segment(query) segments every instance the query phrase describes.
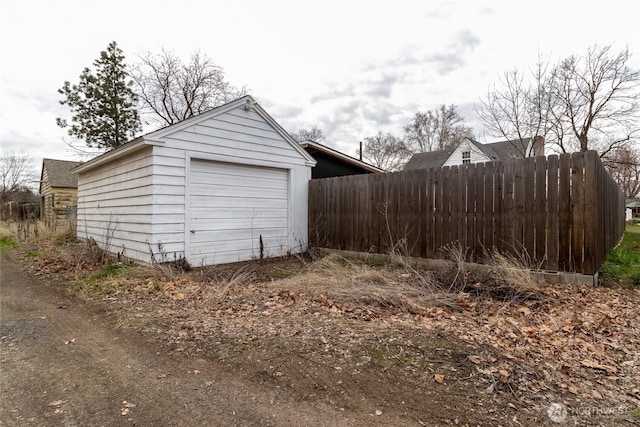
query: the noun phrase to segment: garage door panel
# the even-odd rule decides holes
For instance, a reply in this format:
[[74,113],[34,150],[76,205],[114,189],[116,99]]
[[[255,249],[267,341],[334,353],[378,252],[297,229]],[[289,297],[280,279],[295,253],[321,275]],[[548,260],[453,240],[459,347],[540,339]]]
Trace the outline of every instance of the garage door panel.
[[201,197],[205,197],[238,198],[238,194],[242,194],[242,198],[248,199],[250,201],[254,201],[257,199],[279,199],[286,203],[287,196],[286,189],[255,188],[232,186],[228,183],[227,184],[209,185],[192,192],[192,196]]
[[222,219],[202,220],[195,221],[191,225],[191,227],[194,232],[193,234],[200,233],[207,231],[227,231],[234,232],[246,230],[261,230],[277,229],[281,231],[282,229],[286,228],[287,222],[285,218],[256,218],[253,222],[249,219],[227,218]]
[[265,256],[277,256],[285,254],[288,250],[289,207],[288,194],[288,170],[196,160],[192,160],[190,176],[190,209],[189,217],[190,239],[189,247],[190,261],[195,265],[201,265],[248,260],[259,256],[259,240],[262,235]]
[[191,211],[191,217],[196,220],[205,219],[216,219],[233,217],[234,218],[246,218],[248,219],[256,217],[263,218],[287,218],[287,210],[278,207],[262,209],[253,216],[249,210],[249,206],[243,207],[236,206],[232,208],[212,208],[204,206],[192,206]]
[[[193,160],[191,171],[192,176],[198,176],[207,180],[211,179],[222,180],[227,182],[235,177],[242,178],[248,177],[252,178],[278,180],[283,180],[284,178],[276,173],[274,174],[265,174],[265,168],[229,163],[201,161],[202,160]],[[279,169],[268,168],[273,171]],[[212,171],[214,174],[212,177]]]
[[192,245],[204,245],[200,247],[207,247],[211,246],[211,242],[217,243],[226,242],[232,242],[236,241],[250,245],[251,241],[259,242],[259,237],[262,236],[263,242],[275,240],[280,240],[286,237],[286,233],[283,234],[281,229],[260,228],[253,231],[245,229],[233,230],[209,230],[198,232],[197,231],[198,239],[192,239]]
[[[227,211],[238,208],[247,211],[256,208],[256,201],[242,198],[216,198],[214,195],[207,198],[200,198],[191,201],[191,208],[200,212],[206,210],[211,210],[213,211],[223,209]],[[287,200],[275,199],[260,199],[260,210],[274,210],[274,209],[286,211],[285,204]]]
[[275,188],[283,186],[286,180],[279,177],[275,178],[268,176],[259,177],[239,176],[227,176],[221,177],[219,176],[215,177],[205,174],[192,174],[193,179],[205,186],[218,186],[222,184],[227,184],[231,181],[235,184],[233,186],[251,188],[255,187],[264,188]]

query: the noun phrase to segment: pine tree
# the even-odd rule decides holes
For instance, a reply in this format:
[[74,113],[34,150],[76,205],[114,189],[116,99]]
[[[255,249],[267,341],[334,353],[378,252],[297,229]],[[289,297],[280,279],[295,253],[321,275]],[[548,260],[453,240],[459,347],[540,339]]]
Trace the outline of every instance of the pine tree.
[[95,75],[89,68],[85,68],[80,76],[78,84],[71,85],[67,80],[58,92],[66,97],[59,103],[69,106],[72,113],[71,124],[61,118],[55,119],[59,127],[68,128],[68,134],[73,137],[84,140],[88,147],[103,149],[111,149],[119,147],[134,137],[141,129],[141,123],[136,106],[137,102],[137,95],[132,89],[133,83],[129,78],[124,61],[125,57],[114,41],[109,44],[106,51],[102,51],[99,58],[93,63],[96,70]]

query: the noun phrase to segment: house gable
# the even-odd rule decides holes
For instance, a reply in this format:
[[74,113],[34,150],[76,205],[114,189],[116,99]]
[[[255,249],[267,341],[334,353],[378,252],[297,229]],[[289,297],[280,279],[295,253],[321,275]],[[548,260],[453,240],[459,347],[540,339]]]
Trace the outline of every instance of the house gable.
[[40,195],[40,216],[47,226],[56,227],[59,225],[67,225],[71,219],[69,210],[77,204],[77,175],[72,173],[72,169],[81,163],[80,162],[51,159],[44,158],[43,162],[40,179],[39,191]]
[[480,145],[468,138],[464,138],[461,142],[451,153],[442,166],[450,166],[464,164],[463,159],[468,155],[469,161],[466,163],[479,163],[488,162],[494,160],[484,151]]

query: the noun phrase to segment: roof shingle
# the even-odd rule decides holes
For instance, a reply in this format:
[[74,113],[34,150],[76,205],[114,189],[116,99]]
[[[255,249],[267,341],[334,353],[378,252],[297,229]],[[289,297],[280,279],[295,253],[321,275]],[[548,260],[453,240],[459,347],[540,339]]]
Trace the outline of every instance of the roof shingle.
[[49,184],[51,187],[72,188],[77,188],[78,184],[78,179],[77,175],[72,173],[71,170],[78,165],[82,163],[80,162],[59,160],[53,159],[45,159],[43,161],[43,173],[46,168]]

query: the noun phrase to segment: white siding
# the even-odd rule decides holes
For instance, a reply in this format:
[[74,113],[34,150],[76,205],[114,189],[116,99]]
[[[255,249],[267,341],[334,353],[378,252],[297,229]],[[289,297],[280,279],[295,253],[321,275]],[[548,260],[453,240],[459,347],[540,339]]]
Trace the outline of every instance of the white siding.
[[114,252],[123,252],[128,257],[147,262],[149,261],[149,251],[147,242],[151,237],[153,205],[152,191],[153,173],[151,147],[136,152],[130,155],[99,166],[86,172],[78,174],[78,199],[77,232],[79,238],[84,239],[92,238],[102,247]]
[[448,166],[459,165],[463,164],[462,153],[467,151],[471,153],[470,163],[480,163],[492,161],[472,143],[466,139],[463,139],[456,149],[452,153],[443,166]]

